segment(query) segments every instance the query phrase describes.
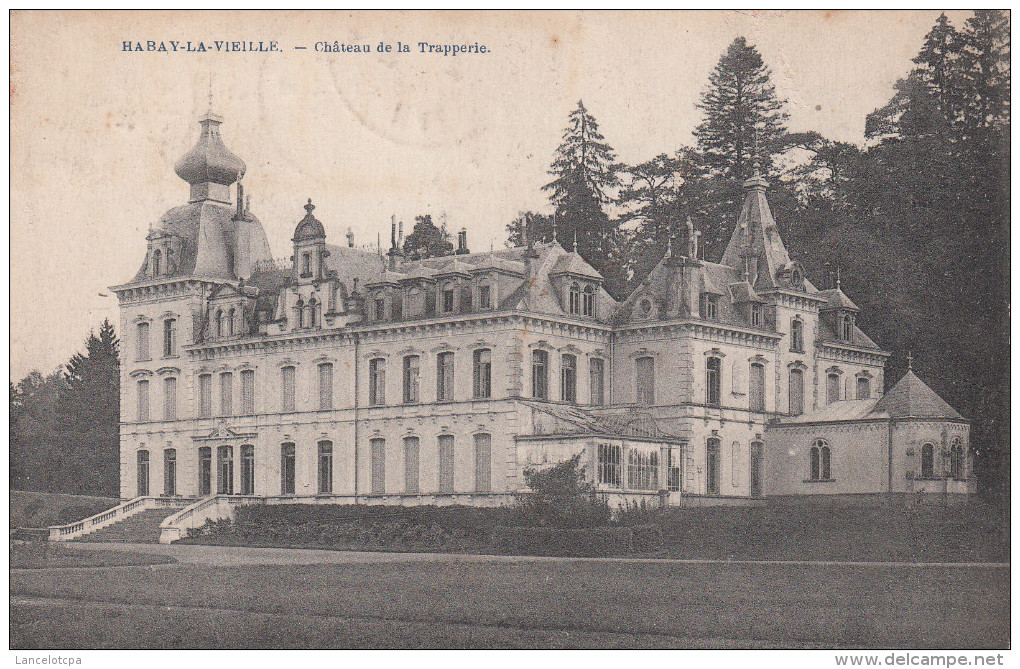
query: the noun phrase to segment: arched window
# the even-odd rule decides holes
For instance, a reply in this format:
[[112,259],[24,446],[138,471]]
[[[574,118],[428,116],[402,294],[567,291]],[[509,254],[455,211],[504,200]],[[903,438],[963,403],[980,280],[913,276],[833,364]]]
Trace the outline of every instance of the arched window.
[[241,470],[241,482],[240,493],[243,495],[253,495],[255,490],[255,485],[254,446],[249,444],[240,446]]
[[789,413],[792,415],[799,415],[803,413],[804,409],[804,379],[803,370],[796,368],[792,368],[789,373]]
[[329,362],[318,364],[319,378],[319,410],[333,410],[333,365]]
[[316,327],[317,323],[317,309],[318,305],[315,297],[312,297],[309,302],[309,316],[308,320],[309,324],[309,327]]
[[451,282],[442,287],[441,297],[442,313],[453,313],[455,306],[455,287]]
[[853,317],[849,314],[845,314],[842,319],[841,328],[842,339],[849,342],[853,340]]
[[141,322],[137,324],[137,336],[136,359],[141,361],[149,359],[149,322]]
[[230,308],[228,312],[227,321],[227,332],[230,336],[235,334],[234,326],[235,324],[235,312],[234,308]]
[[295,412],[296,408],[296,400],[295,383],[296,371],[295,367],[290,365],[281,368],[281,411],[285,413]]
[[572,314],[579,314],[581,310],[580,299],[580,286],[576,283],[571,283],[569,290],[569,312]]
[[295,494],[296,486],[296,449],[294,443],[288,442],[281,444],[281,464],[280,468],[281,476],[281,495],[291,495]]
[[418,403],[420,398],[419,391],[420,361],[419,355],[408,355],[403,358],[403,403]]
[[589,285],[584,288],[583,295],[583,315],[589,317],[596,317],[595,296],[595,291],[594,287]]
[[791,337],[790,350],[797,352],[804,352],[803,323],[799,318],[794,318],[791,322]]
[[492,308],[491,286],[488,284],[480,284],[478,290],[478,310],[487,310]]
[[404,494],[416,494],[420,492],[419,477],[420,479],[420,439],[415,436],[408,436],[403,439],[404,473]]
[[233,447],[229,445],[222,445],[217,448],[217,494],[223,494],[232,495],[234,491],[234,458]]
[[304,320],[304,301],[300,296],[297,301],[295,306],[296,316],[296,327],[301,328],[305,327]]
[[710,495],[716,495],[720,493],[720,455],[721,441],[717,438],[710,438],[707,440],[706,463],[706,493]]
[[437,353],[437,390],[436,397],[437,401],[452,401],[454,398],[454,381],[455,377],[454,362],[454,353],[451,351]]
[[224,334],[224,315],[222,309],[218,309],[216,313],[216,336],[221,338]]
[[934,478],[935,474],[934,463],[934,445],[930,443],[926,443],[922,446],[921,453],[921,478],[927,479]]
[[307,252],[302,254],[302,264],[301,277],[311,277],[311,254]]
[[167,447],[164,451],[164,495],[169,496],[174,496],[177,494],[176,489],[176,449]]
[[831,470],[830,466],[831,458],[830,446],[823,440],[820,439],[814,442],[810,450],[810,476],[811,480],[827,480],[831,479]]
[[368,403],[371,405],[381,405],[385,404],[385,359],[381,358],[375,358],[369,361],[369,394]]
[[706,403],[710,406],[719,406],[721,399],[721,360],[716,357],[711,357],[707,359],[706,374]]
[[139,450],[137,453],[137,497],[149,496],[149,454],[148,450]]
[[161,259],[162,255],[160,249],[155,249],[152,254],[152,276],[159,276],[161,273]]
[[951,446],[950,457],[950,473],[953,479],[960,480],[965,478],[964,457],[963,447],[961,440],[957,438],[953,442]]

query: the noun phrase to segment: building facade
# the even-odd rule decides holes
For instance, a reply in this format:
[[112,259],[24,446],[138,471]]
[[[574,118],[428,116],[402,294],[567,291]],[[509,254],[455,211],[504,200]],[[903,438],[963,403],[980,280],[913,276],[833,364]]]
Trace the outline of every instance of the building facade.
[[[790,258],[772,217],[762,177],[749,178],[741,215],[720,264],[700,259],[693,228],[684,252],[671,247],[639,289],[619,304],[605,291],[602,277],[574,250],[550,243],[471,254],[463,230],[453,256],[415,260],[403,256],[403,233],[393,221],[389,251],[356,249],[350,231],[343,245],[330,243],[309,199],[294,230],[290,262],[274,261],[263,225],[244,203],[242,179],[247,166],[226,148],[219,133],[222,119],[210,113],[200,119],[200,139],[174,168],[191,189],[188,202],[165,213],[151,230],[142,267],[129,282],[115,287],[121,314],[121,497],[247,495],[324,502],[501,504],[525,488],[524,472],[580,454],[588,477],[615,498],[661,497],[672,503],[744,501],[771,495],[900,491],[899,472],[915,471],[907,464],[886,467],[885,488],[848,467],[839,477],[830,471],[845,460],[827,455],[828,476],[811,475],[822,463],[810,444],[835,438],[825,430],[848,430],[886,463],[922,452],[909,446],[925,435],[891,439],[873,425],[895,419],[897,434],[907,435],[908,416],[882,409],[885,353],[856,326],[857,307],[840,289],[818,290]],[[941,405],[942,416],[917,416],[919,429],[940,431],[938,464],[924,470],[931,480],[969,479],[967,422]],[[828,422],[807,420],[815,413],[846,405],[857,408]]]

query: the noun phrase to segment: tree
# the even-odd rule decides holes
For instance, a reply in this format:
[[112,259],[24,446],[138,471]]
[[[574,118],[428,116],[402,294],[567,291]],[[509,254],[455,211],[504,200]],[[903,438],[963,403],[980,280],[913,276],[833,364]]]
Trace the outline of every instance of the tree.
[[513,522],[525,525],[586,527],[604,524],[610,520],[610,510],[604,499],[600,498],[593,483],[586,480],[584,468],[579,466],[581,454],[577,454],[569,459],[547,468],[537,470],[528,468],[524,471],[525,482],[531,492],[521,496],[513,513]]
[[13,489],[40,491],[61,491],[59,468],[63,460],[58,445],[57,401],[64,381],[61,370],[57,370],[45,378],[37,371],[32,372],[17,384],[11,384],[10,413],[10,484]]
[[566,248],[571,248],[575,238],[582,256],[598,268],[599,261],[604,260],[607,254],[606,245],[612,242],[613,231],[609,218],[601,207],[612,200],[610,191],[617,183],[614,152],[600,133],[595,119],[580,100],[576,109],[569,114],[569,121],[549,172],[556,178],[542,188],[550,193],[550,200],[555,207],[556,239]]
[[673,157],[663,153],[641,164],[630,166],[621,166],[620,171],[624,178],[622,186],[616,202],[626,210],[620,217],[623,222],[638,221],[638,235],[643,238],[663,242],[680,223],[680,203],[678,199],[678,190],[690,172],[690,166],[684,151],[679,151]]
[[455,246],[449,241],[449,235],[444,228],[437,227],[433,222],[430,214],[415,216],[415,223],[412,233],[405,238],[403,248],[405,255],[412,260],[453,255]]
[[709,86],[702,94],[698,106],[705,114],[705,118],[695,131],[698,147],[712,173],[728,178],[743,179],[750,175],[749,163],[756,156],[767,173],[771,168],[771,152],[785,132],[784,124],[788,117],[783,108],[785,101],[778,98],[771,82],[771,73],[756,48],[748,43],[744,37],[739,37],[731,44],[710,75]]
[[506,226],[508,237],[507,245],[511,247],[521,247],[526,246],[530,243],[549,242],[553,241],[553,217],[530,211],[520,212],[516,218]]
[[962,42],[960,33],[950,24],[946,14],[942,13],[931,30],[926,36],[921,51],[912,61],[921,66],[920,75],[932,98],[941,117],[950,125],[955,124],[961,111],[960,84],[958,73],[958,61],[961,55]]
[[86,494],[119,495],[119,408],[120,395],[118,350],[119,344],[112,324],[104,319],[97,336],[93,331],[85,342],[85,354],[76,353],[65,366],[65,379],[58,398],[57,407],[61,449],[65,459],[75,469],[66,476],[62,484],[65,491]]

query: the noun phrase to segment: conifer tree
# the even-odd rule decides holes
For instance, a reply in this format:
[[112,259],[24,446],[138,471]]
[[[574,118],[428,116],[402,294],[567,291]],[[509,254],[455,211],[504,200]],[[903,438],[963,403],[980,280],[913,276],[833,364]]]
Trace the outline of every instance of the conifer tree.
[[739,37],[731,44],[710,75],[708,88],[703,92],[698,107],[705,112],[705,118],[695,131],[698,147],[712,173],[730,178],[743,179],[749,176],[751,162],[756,154],[767,173],[771,167],[770,153],[779,146],[779,140],[786,131],[784,124],[788,117],[783,108],[785,101],[778,98],[771,80],[771,72],[754,46],[748,44],[744,37]]
[[406,256],[412,260],[452,255],[455,247],[449,239],[449,235],[446,230],[435,225],[430,214],[415,216],[415,225],[410,235],[404,240],[403,249]]
[[617,181],[614,152],[600,132],[596,121],[580,100],[577,107],[569,116],[569,121],[549,172],[556,178],[542,188],[550,193],[550,199],[555,208],[554,221],[556,228],[556,239],[566,248],[571,248],[576,235],[579,253],[597,267],[610,253],[609,247],[615,240],[611,221],[602,206],[612,200],[611,189],[617,185]]

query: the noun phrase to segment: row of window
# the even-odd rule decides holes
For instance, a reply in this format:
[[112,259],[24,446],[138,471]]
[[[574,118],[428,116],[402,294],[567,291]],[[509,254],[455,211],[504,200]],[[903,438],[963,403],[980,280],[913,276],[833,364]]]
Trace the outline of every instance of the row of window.
[[[163,357],[173,357],[177,355],[177,321],[173,318],[168,318],[163,320],[163,340],[162,353]],[[136,354],[137,360],[150,360],[149,334],[150,330],[150,322],[145,321],[137,323]]]
[[[217,416],[254,415],[255,407],[255,393],[254,370],[241,370],[239,374],[240,380],[240,402],[235,414],[234,397],[234,374],[230,372],[223,372],[219,374],[220,399]],[[162,380],[163,390],[163,420],[169,421],[176,420],[178,416],[178,379],[174,377],[167,377]],[[213,417],[212,389],[213,383],[213,374],[202,374],[198,376],[199,417]],[[150,409],[150,379],[139,379],[137,383],[137,419],[140,423],[152,420]],[[330,391],[328,397],[332,397],[332,372],[330,364],[328,371],[320,368],[320,374],[328,374]],[[291,393],[291,405],[293,402],[293,393]]]
[[[491,435],[485,433],[473,435],[474,457],[474,493],[488,493],[492,491],[491,463],[492,459]],[[401,445],[403,468],[403,494],[420,494],[420,439],[412,436],[403,438]],[[441,435],[438,439],[438,474],[436,490],[441,494],[455,492],[455,462],[454,439],[453,435]],[[233,445],[223,445],[216,448],[215,470],[216,494],[235,495],[235,450]],[[383,438],[370,439],[371,472],[370,489],[371,494],[385,494],[387,489],[386,476],[387,443]],[[317,494],[333,494],[334,477],[333,443],[327,439],[317,442]],[[280,495],[292,495],[296,493],[297,455],[296,446],[292,441],[280,445]],[[241,445],[239,449],[240,471],[238,494],[255,495],[255,453],[253,445]],[[201,446],[198,450],[198,489],[200,497],[212,494],[213,476],[213,448]],[[177,495],[177,452],[175,448],[166,448],[163,452],[164,495],[170,496]],[[137,469],[137,496],[150,496],[150,482],[149,477],[150,451],[142,448],[136,453]]]

